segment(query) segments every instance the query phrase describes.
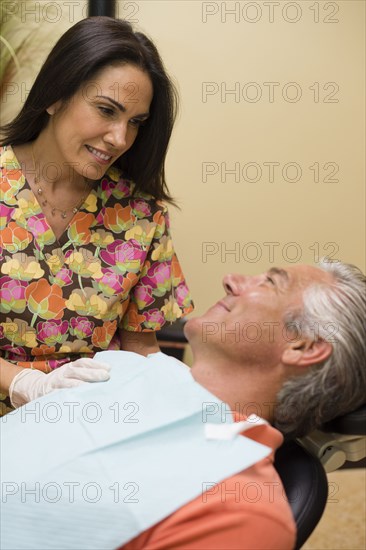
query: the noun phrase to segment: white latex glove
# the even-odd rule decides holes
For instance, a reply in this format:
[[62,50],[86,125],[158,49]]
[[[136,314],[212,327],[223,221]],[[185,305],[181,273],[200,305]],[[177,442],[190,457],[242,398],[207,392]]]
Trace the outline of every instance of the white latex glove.
[[67,363],[47,374],[35,369],[25,369],[16,375],[13,379],[9,388],[9,394],[12,405],[16,408],[37,398],[47,394],[57,389],[74,387],[87,382],[99,382],[108,380],[110,376],[109,372],[111,368],[108,364],[99,362],[91,358],[82,358],[73,362]]

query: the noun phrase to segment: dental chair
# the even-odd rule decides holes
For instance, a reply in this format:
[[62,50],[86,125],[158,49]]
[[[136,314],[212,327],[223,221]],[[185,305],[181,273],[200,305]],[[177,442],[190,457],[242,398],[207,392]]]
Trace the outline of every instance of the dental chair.
[[275,466],[280,476],[291,508],[296,522],[297,532],[296,550],[300,549],[315,528],[321,517],[325,508],[328,496],[328,483],[326,473],[336,470],[352,462],[358,462],[366,457],[366,404],[358,409],[346,415],[339,417],[324,425],[321,430],[316,430],[305,437],[295,441],[287,441],[278,449],[275,459]]
[[[317,430],[298,440],[287,441],[277,450],[275,458],[275,466],[283,484],[297,527],[297,538],[295,550],[299,550],[306,541],[317,525],[324,511],[328,496],[328,486],[327,473],[360,461],[366,457],[366,404],[355,411],[339,417],[324,425],[321,430]],[[156,334],[162,351],[183,361],[184,349],[187,343],[183,331],[184,321],[180,320],[165,327]]]

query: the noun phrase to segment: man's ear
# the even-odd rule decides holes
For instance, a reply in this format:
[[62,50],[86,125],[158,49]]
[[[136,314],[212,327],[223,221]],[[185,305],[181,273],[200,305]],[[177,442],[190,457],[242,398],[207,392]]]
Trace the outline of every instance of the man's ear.
[[333,348],[329,342],[320,339],[315,341],[304,339],[302,340],[298,340],[294,342],[290,342],[282,355],[282,362],[284,365],[305,367],[315,365],[323,362],[331,355]]

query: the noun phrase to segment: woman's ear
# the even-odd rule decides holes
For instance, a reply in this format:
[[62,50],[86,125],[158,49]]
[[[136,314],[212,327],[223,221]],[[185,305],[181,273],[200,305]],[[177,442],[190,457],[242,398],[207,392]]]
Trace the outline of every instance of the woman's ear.
[[52,116],[53,115],[59,110],[62,104],[62,101],[60,100],[55,103],[49,106],[46,110],[47,113]]
[[303,339],[295,342],[289,342],[288,346],[284,351],[282,355],[282,362],[284,365],[305,367],[315,365],[324,362],[331,355],[333,348],[329,342],[320,339],[315,341]]

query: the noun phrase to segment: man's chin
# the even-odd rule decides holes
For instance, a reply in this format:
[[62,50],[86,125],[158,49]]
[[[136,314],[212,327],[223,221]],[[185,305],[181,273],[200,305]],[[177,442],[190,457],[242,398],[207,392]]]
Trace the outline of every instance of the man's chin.
[[184,324],[184,329],[183,327],[184,334],[188,341],[197,333],[201,334],[202,330],[202,318],[199,316],[195,317],[193,317],[187,320]]

